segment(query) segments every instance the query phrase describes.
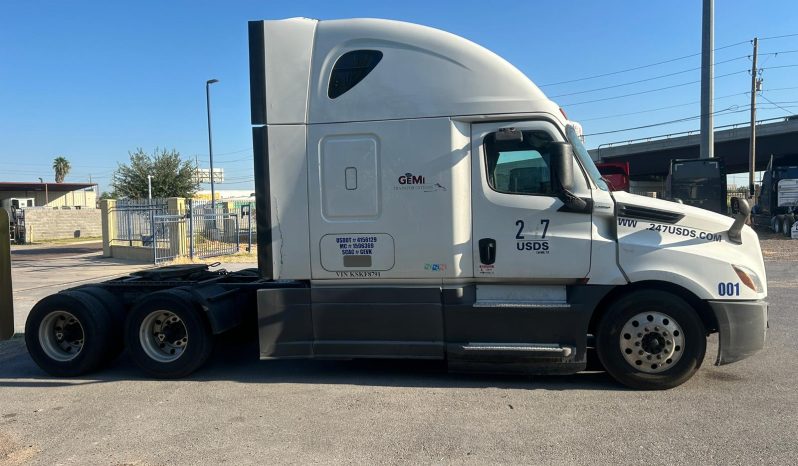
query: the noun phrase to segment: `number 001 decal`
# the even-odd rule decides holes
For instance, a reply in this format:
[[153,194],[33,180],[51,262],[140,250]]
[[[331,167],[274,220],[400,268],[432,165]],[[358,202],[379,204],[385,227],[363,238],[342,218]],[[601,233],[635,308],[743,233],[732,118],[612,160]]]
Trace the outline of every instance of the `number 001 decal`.
[[721,296],[740,296],[740,287],[739,283],[726,282],[722,282],[718,284],[718,294]]

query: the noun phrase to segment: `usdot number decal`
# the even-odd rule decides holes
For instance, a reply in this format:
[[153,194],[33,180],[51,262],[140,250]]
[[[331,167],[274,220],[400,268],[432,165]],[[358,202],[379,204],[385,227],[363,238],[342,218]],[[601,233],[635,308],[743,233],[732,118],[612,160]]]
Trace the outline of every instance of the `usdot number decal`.
[[726,282],[722,282],[718,284],[718,294],[721,296],[740,296],[740,288],[739,283]]

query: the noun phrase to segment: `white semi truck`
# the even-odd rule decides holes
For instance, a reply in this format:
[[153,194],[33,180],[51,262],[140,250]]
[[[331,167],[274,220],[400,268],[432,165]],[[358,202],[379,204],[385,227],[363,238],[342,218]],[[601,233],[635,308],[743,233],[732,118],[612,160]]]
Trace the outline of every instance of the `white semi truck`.
[[595,350],[603,367],[622,384],[641,389],[667,389],[687,381],[703,362],[708,334],[719,333],[718,365],[735,362],[763,349],[767,322],[766,275],[757,235],[746,225],[746,204],[736,219],[680,204],[608,190],[566,115],[517,69],[493,53],[461,37],[419,25],[376,19],[319,21],[299,18],[249,23],[251,95],[258,231],[258,268],[229,274],[198,265],[166,267],[61,292],[39,301],[27,320],[25,337],[31,356],[46,372],[71,377],[97,369],[125,348],[142,370],[155,377],[183,377],[200,368],[210,353],[215,335],[241,325],[258,326],[261,358],[410,358],[446,360],[450,370],[566,374],[584,371],[589,351]]

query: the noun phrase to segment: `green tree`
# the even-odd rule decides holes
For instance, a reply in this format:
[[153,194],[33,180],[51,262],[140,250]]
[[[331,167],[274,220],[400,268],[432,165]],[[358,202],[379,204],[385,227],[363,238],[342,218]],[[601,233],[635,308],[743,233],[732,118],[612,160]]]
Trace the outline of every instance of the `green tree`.
[[148,198],[148,175],[152,175],[152,197],[180,197],[191,198],[197,192],[199,185],[195,176],[197,169],[192,161],[182,159],[180,153],[173,149],[171,151],[155,149],[151,155],[139,148],[134,152],[129,154],[130,160],[129,164],[119,164],[113,176],[112,184],[115,196],[136,199]]
[[71,166],[68,160],[62,156],[59,156],[54,159],[52,167],[55,173],[55,179],[56,183],[63,183],[66,176],[69,172],[71,168]]
[[113,199],[117,198],[116,197],[114,193],[110,193],[106,191],[104,191],[100,194],[99,199],[100,200]]

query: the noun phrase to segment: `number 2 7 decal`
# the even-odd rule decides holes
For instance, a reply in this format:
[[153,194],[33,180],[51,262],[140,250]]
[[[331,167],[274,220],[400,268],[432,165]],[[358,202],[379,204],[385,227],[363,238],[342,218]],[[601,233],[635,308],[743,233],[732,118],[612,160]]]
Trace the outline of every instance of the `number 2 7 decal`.
[[[519,219],[514,224],[519,227],[516,235],[516,239],[521,240],[525,239],[522,233],[525,225],[524,221]],[[543,225],[543,231],[541,239],[545,239],[547,234],[548,229],[550,224],[550,219],[541,219],[539,224]]]

